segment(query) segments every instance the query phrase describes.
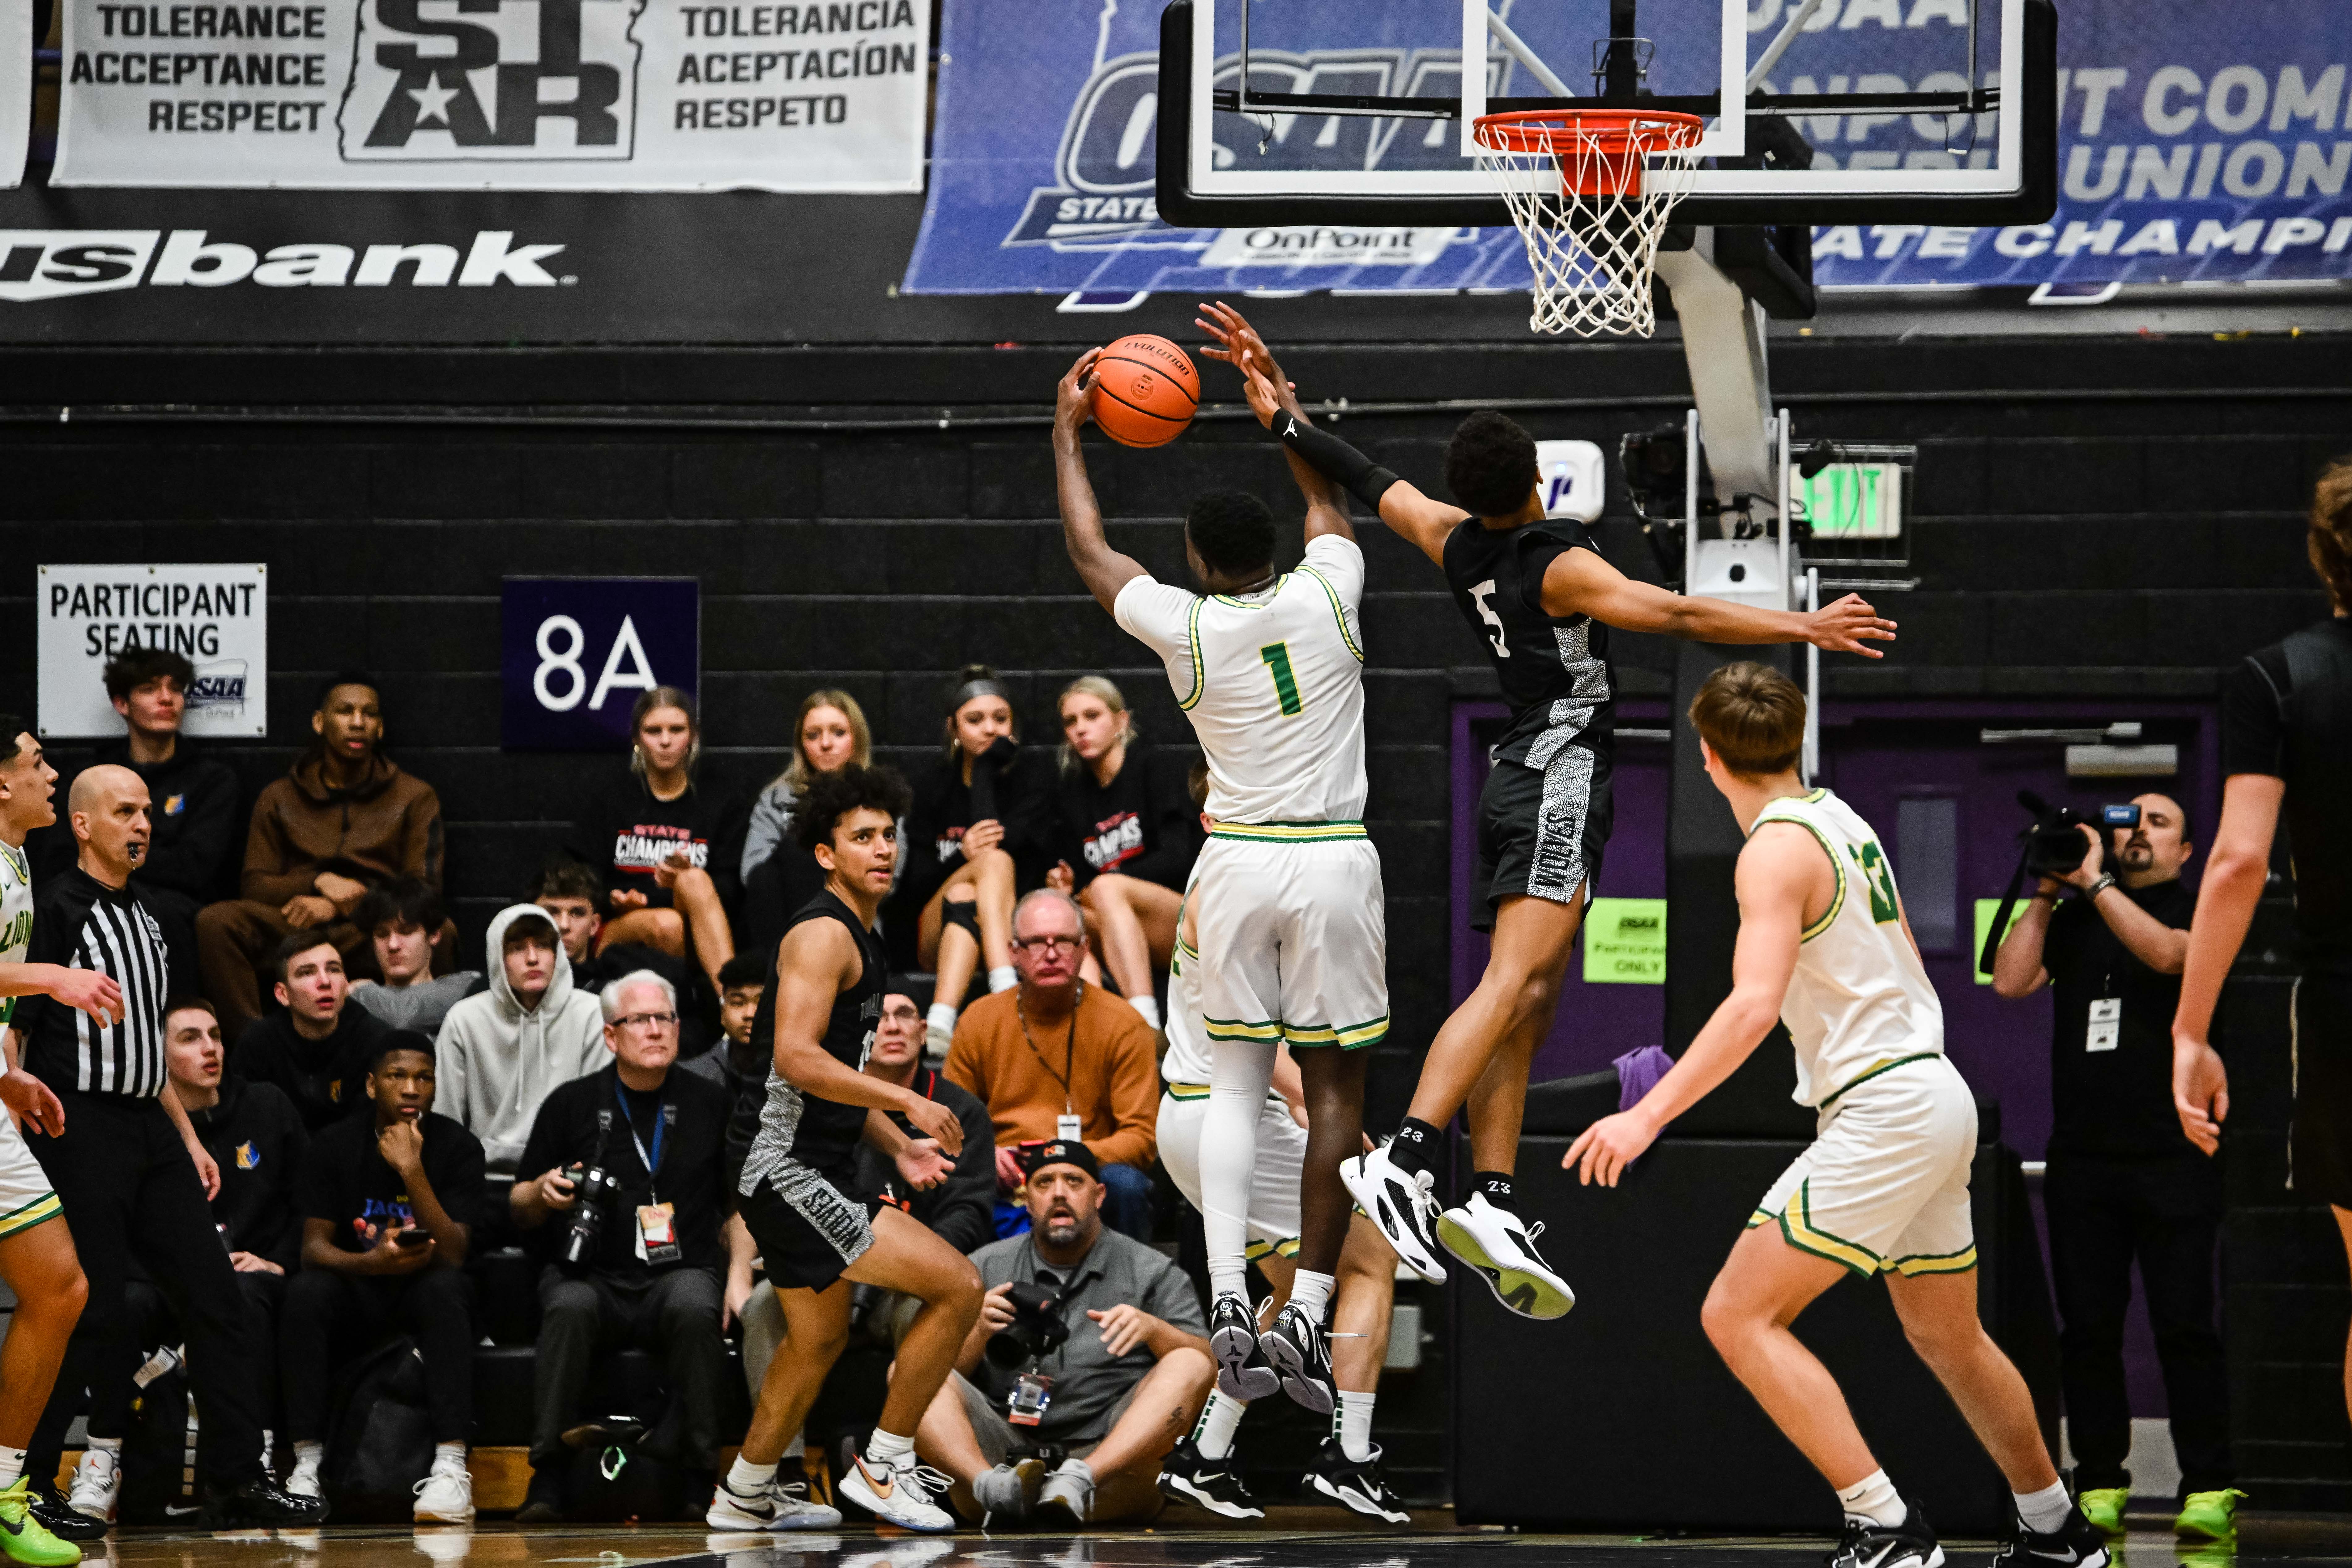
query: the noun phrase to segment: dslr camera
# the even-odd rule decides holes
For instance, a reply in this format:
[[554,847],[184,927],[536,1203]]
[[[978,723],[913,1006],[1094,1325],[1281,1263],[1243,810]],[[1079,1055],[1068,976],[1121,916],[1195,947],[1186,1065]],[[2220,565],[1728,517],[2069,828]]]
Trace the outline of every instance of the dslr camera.
[[2036,877],[2060,879],[2080,868],[2089,847],[2078,828],[2088,824],[2100,831],[2137,827],[2142,810],[2137,805],[2106,805],[2100,807],[2095,822],[2070,806],[2053,806],[2032,791],[2020,791],[2018,800],[2035,818],[2024,836],[2024,866],[2027,873]]
[[1007,1328],[992,1336],[984,1348],[989,1362],[1002,1369],[1012,1371],[1062,1346],[1071,1332],[1063,1316],[1059,1296],[1041,1284],[1015,1281],[1010,1288],[1009,1297],[1014,1310],[1014,1320]]
[[562,1247],[561,1263],[565,1269],[578,1273],[591,1268],[597,1260],[608,1208],[621,1186],[617,1179],[601,1166],[601,1153],[596,1162],[583,1167],[576,1164],[567,1168],[563,1173],[573,1184],[574,1205]]

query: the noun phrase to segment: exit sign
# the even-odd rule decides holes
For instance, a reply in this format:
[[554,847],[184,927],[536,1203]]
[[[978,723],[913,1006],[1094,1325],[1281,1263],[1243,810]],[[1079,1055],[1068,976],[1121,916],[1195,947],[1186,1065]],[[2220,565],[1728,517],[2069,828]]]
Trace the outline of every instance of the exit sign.
[[1796,475],[1792,489],[1816,540],[1886,539],[1901,535],[1903,518],[1903,469],[1894,463],[1837,463],[1829,465],[1810,479]]

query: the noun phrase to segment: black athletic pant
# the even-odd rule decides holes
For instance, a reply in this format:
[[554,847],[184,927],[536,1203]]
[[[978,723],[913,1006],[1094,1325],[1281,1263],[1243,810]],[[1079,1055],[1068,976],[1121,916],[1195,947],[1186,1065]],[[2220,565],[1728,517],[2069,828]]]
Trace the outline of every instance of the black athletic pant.
[[[278,1419],[278,1319],[289,1277],[266,1271],[236,1272],[235,1279],[252,1316],[257,1341],[265,1349],[250,1364],[258,1417],[266,1429],[274,1426]],[[182,1342],[184,1338],[166,1298],[143,1275],[130,1281],[125,1300],[136,1349],[142,1352]],[[87,1430],[95,1438],[126,1436],[136,1386],[128,1376],[91,1387]]]
[[661,1356],[670,1401],[669,1414],[648,1439],[647,1447],[683,1469],[714,1470],[719,1458],[718,1422],[726,1404],[727,1359],[719,1321],[723,1296],[719,1276],[709,1270],[686,1267],[633,1275],[604,1270],[574,1279],[550,1266],[541,1276],[542,1321],[536,1350],[531,1462],[543,1468],[564,1454],[562,1433],[574,1424],[592,1368],[601,1353],[629,1346]]
[[2138,1262],[2168,1397],[2170,1426],[2186,1493],[2221,1489],[2232,1483],[2225,1358],[2216,1324],[2213,1279],[2223,1194],[2217,1164],[2187,1148],[2178,1154],[2141,1157],[2051,1154],[2044,1190],[2061,1333],[2063,1389],[2080,1489],[2126,1487],[2130,1421],[2122,1350],[2133,1263]]
[[89,1295],[28,1452],[26,1474],[45,1478],[56,1475],[63,1437],[87,1390],[132,1376],[140,1352],[126,1289],[133,1258],[164,1295],[184,1331],[189,1376],[204,1421],[200,1467],[206,1485],[229,1488],[262,1477],[262,1413],[254,1367],[266,1352],[185,1146],[160,1100],[59,1089],[68,1130],[58,1139],[30,1132],[26,1140],[58,1192],[88,1280]]
[[462,1268],[433,1265],[405,1276],[362,1276],[309,1268],[291,1278],[279,1320],[279,1351],[289,1439],[324,1442],[335,1393],[331,1375],[338,1362],[360,1355],[400,1328],[414,1333],[421,1354],[428,1415],[436,1443],[471,1441],[474,1366],[473,1283]]

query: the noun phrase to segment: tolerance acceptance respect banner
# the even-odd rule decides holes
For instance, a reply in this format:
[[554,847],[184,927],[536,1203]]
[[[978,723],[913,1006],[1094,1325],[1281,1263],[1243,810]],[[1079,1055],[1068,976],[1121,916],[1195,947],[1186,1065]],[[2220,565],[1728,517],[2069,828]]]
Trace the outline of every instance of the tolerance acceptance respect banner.
[[64,79],[54,185],[440,189],[894,192],[920,191],[929,76],[929,0],[699,4],[669,0],[65,0]]
[[[2032,284],[2352,278],[2352,129],[2346,115],[2352,8],[2345,0],[2063,0],[2059,8],[2060,209],[2047,225],[1991,228],[1899,226],[1822,227],[1813,235],[1817,280],[1824,285]],[[920,293],[1203,291],[1254,289],[1527,289],[1530,277],[1517,233],[1496,228],[1280,231],[1173,229],[1160,221],[1153,196],[1159,5],[1129,0],[945,0],[934,167],[924,227],[903,287]],[[1458,69],[1458,51],[1425,48],[1459,13],[1452,0],[1290,0],[1271,16],[1297,38],[1335,40],[1285,55],[1308,91],[1366,92]],[[1826,0],[1775,74],[1774,87],[1795,93],[1925,89],[1885,73],[1890,58],[1951,54],[1969,12],[1959,0]],[[1423,140],[1397,133],[1398,121],[1307,115],[1271,117],[1271,131],[1226,113],[1215,117],[1219,161],[1250,161],[1265,134],[1310,146],[1316,167],[1379,168],[1418,154]],[[1817,153],[1844,167],[1901,167],[1909,160],[1948,158],[1940,116],[1877,114],[1806,116],[1798,121]],[[1748,0],[1751,37],[1776,33],[1795,0]],[[1524,72],[1507,66],[1504,91],[1534,92]],[[1531,7],[1512,25],[1532,29],[1550,13]]]

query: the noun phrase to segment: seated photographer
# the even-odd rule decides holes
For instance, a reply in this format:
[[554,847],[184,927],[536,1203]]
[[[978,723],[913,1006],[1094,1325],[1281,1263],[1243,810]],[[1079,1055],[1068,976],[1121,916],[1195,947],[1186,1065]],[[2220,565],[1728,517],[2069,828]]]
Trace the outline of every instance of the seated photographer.
[[540,1284],[542,1316],[535,1365],[531,1479],[520,1523],[561,1520],[566,1431],[579,1425],[579,1407],[595,1358],[632,1345],[661,1356],[671,1397],[670,1414],[648,1440],[646,1450],[694,1478],[688,1489],[707,1494],[717,1468],[724,1368],[720,1284],[728,1093],[703,1077],[675,1070],[678,1023],[675,988],[646,970],[614,981],[600,995],[610,1066],[553,1089],[538,1110],[509,1199],[513,1221],[544,1265]]
[[350,1114],[361,1100],[361,1088],[375,1051],[391,1027],[364,1008],[352,1005],[343,956],[323,931],[303,929],[284,938],[274,957],[274,995],[281,1010],[268,1013],[248,1024],[236,1040],[232,1069],[246,1081],[274,1084],[291,1100],[312,1132]]
[[290,1279],[279,1323],[280,1369],[296,1462],[286,1489],[299,1496],[318,1497],[336,1364],[401,1329],[417,1339],[436,1455],[414,1509],[418,1522],[466,1523],[474,1516],[466,1450],[473,1421],[473,1291],[464,1267],[484,1194],[482,1144],[458,1122],[435,1112],[436,1061],[433,1041],[413,1031],[389,1031],[380,1042],[363,1083],[373,1114],[343,1118],[313,1137],[299,1187],[303,1215],[302,1269]]
[[1156,1516],[1163,1501],[1157,1484],[1161,1460],[1192,1427],[1215,1376],[1197,1294],[1190,1279],[1172,1261],[1145,1245],[1105,1227],[1096,1156],[1083,1142],[1055,1141],[1032,1152],[1025,1173],[1032,1229],[983,1247],[972,1256],[987,1291],[980,1319],[966,1338],[952,1377],[932,1402],[917,1434],[918,1455],[955,1479],[950,1497],[968,1517],[1011,1523],[1040,1516],[1059,1526],[1136,1522]]
[[[2062,1321],[2062,1377],[2083,1513],[2106,1534],[2120,1535],[2132,1479],[2125,1466],[2132,1432],[2122,1347],[2136,1261],[2145,1289],[2180,1469],[2181,1535],[2225,1535],[2234,1518],[2227,1374],[2213,1286],[2215,1252],[2223,1210],[2222,1170],[2188,1141],[2173,1101],[2173,1025],[2196,900],[2179,878],[2193,852],[2183,808],[2168,795],[2151,793],[2135,798],[2139,821],[2102,833],[2084,823],[2081,863],[2059,876],[2045,876],[1999,947],[1992,977],[1998,994],[2014,1000],[2053,987],[2052,1080],[2053,1119],[2044,1189],[2054,1291]],[[2079,897],[2059,905],[2068,887]]]
[[353,921],[371,942],[380,980],[362,978],[351,984],[351,1000],[390,1026],[436,1036],[452,1005],[484,984],[479,971],[456,970],[436,976],[433,970],[440,949],[455,941],[455,926],[447,921],[440,895],[418,878],[403,878],[368,892],[353,912]]

